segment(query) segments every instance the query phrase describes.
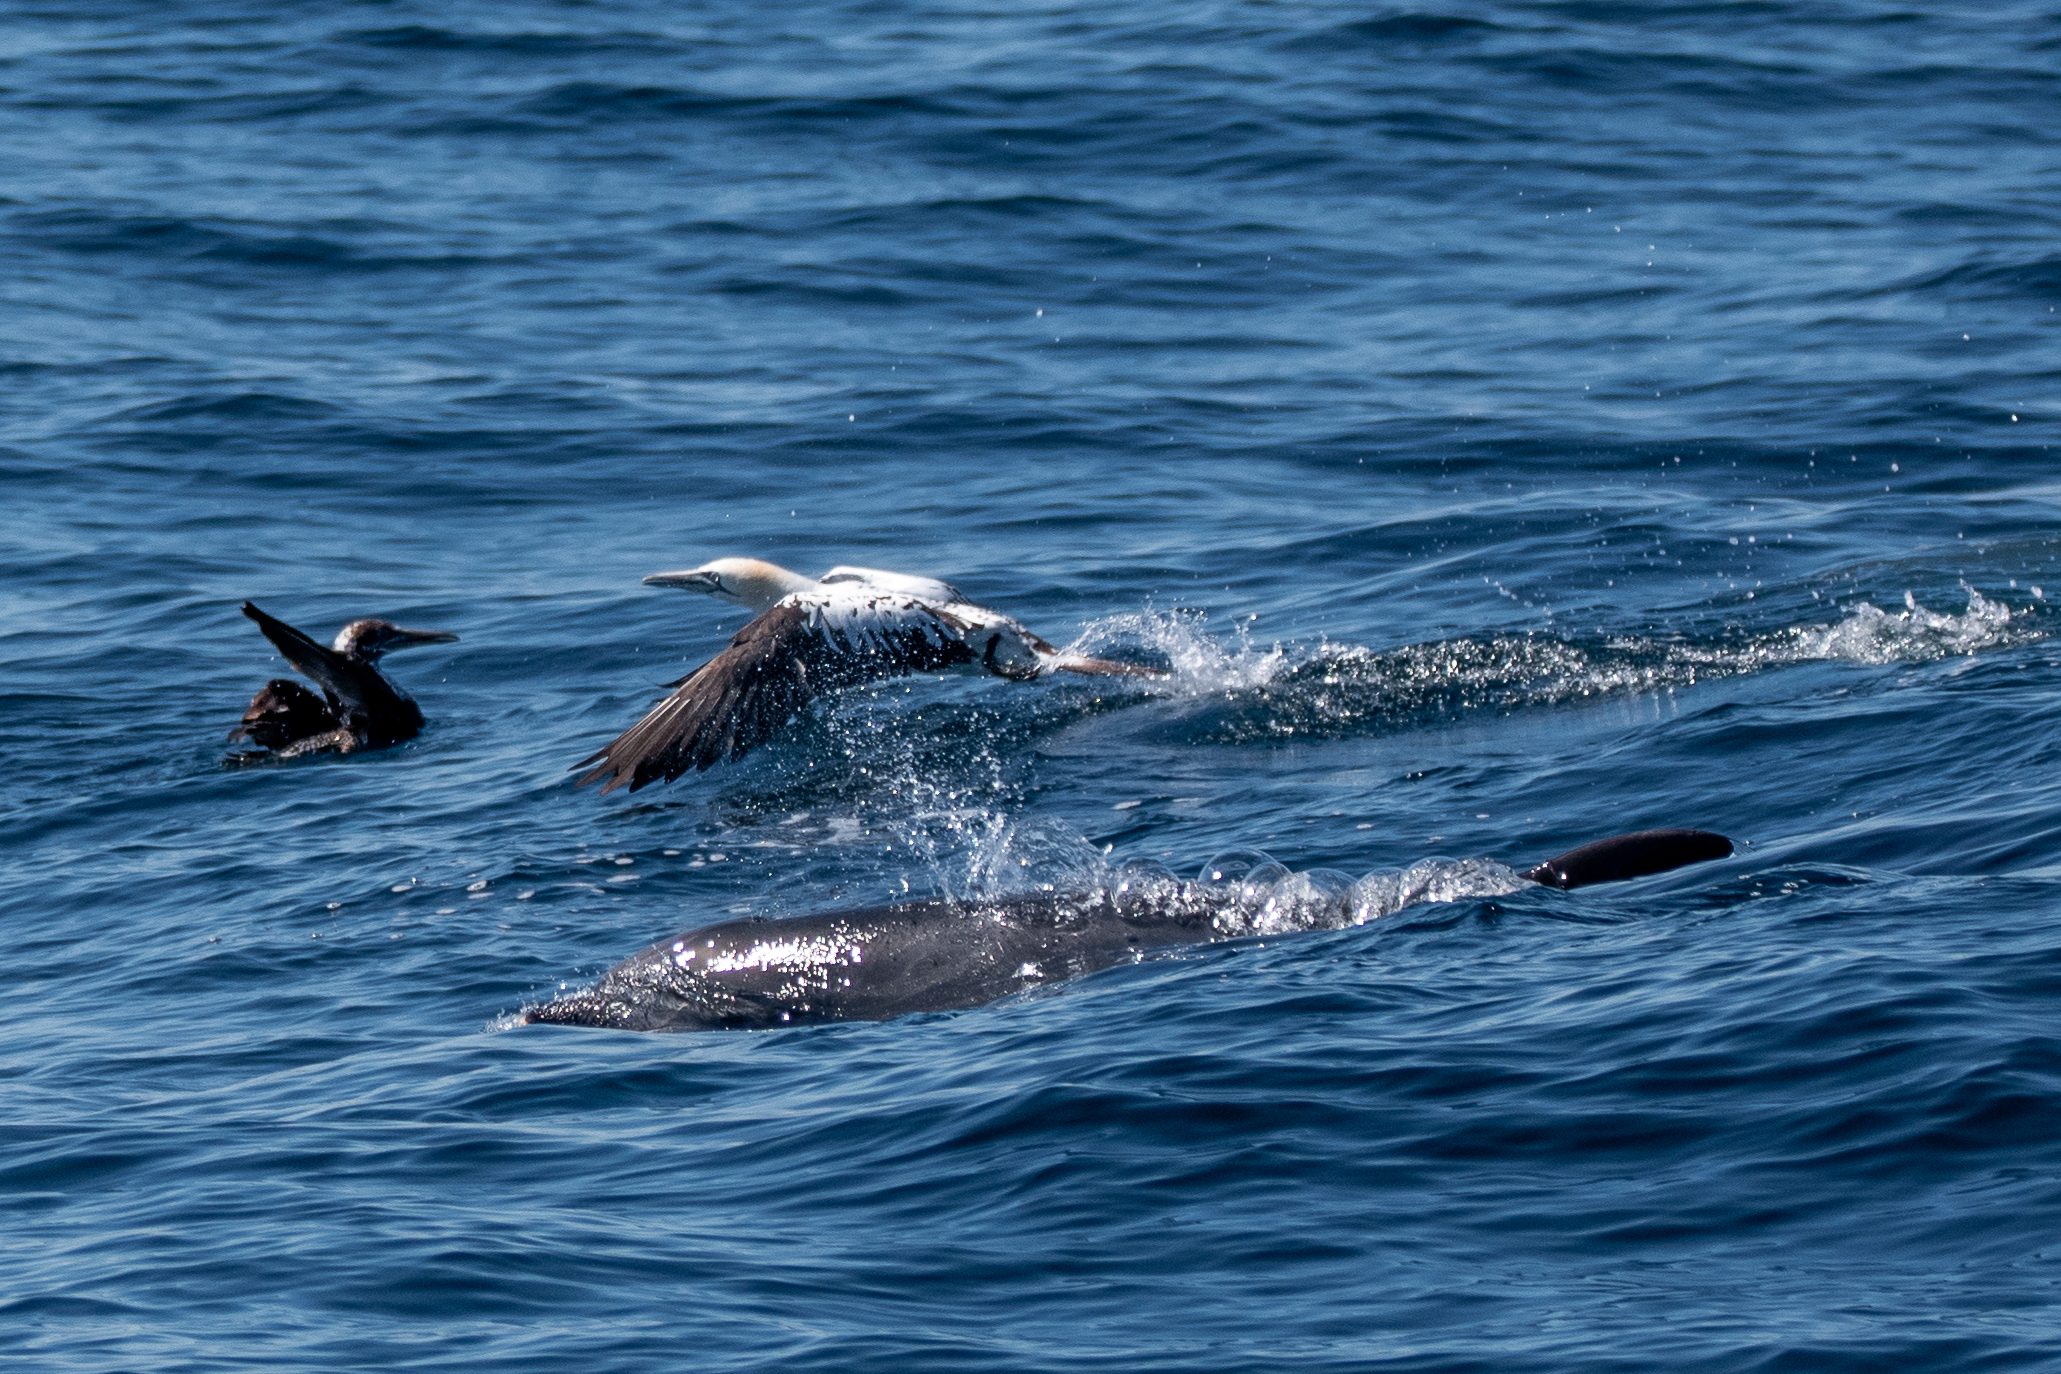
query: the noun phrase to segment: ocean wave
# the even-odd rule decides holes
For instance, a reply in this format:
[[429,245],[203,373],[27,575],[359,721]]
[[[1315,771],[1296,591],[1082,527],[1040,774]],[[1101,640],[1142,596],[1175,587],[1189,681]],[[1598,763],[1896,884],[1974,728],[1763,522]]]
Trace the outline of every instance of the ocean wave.
[[2051,253],[2010,262],[1989,253],[1949,269],[1921,276],[1889,289],[1901,292],[1962,294],[2002,298],[2029,297],[2040,299],[2061,299],[2061,254]]
[[[10,225],[22,237],[56,251],[97,257],[118,255],[147,261],[311,270],[324,273],[384,273],[420,270],[453,271],[484,266],[489,260],[481,255],[451,252],[408,253],[378,250],[378,240],[397,231],[397,227],[358,221],[275,231],[194,218],[70,210],[17,215]],[[329,235],[307,230],[328,227]]]
[[593,33],[574,30],[543,32],[497,32],[463,31],[425,24],[411,24],[385,28],[338,32],[332,42],[412,52],[454,52],[560,59],[594,55],[674,55],[688,46],[660,34],[631,32]]

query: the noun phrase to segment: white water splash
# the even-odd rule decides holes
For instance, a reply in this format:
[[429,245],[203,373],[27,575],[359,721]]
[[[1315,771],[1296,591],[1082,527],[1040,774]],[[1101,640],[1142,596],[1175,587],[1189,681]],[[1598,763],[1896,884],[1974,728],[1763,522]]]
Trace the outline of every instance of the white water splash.
[[1403,870],[1375,870],[1352,885],[1350,914],[1352,924],[1364,924],[1420,903],[1442,903],[1507,895],[1532,888],[1536,885],[1503,863],[1485,858],[1460,859],[1427,858]]
[[1252,689],[1272,681],[1288,664],[1288,654],[1278,642],[1263,649],[1251,643],[1247,625],[1236,626],[1230,640],[1205,632],[1205,613],[1148,611],[1109,616],[1091,622],[1068,648],[1066,652],[1130,658],[1165,667],[1170,677],[1161,684],[1162,689],[1179,695]]
[[[1504,864],[1487,858],[1426,858],[1406,869],[1378,869],[1355,881],[1337,870],[1320,868],[1294,873],[1260,850],[1232,850],[1206,863],[1192,886],[1222,904],[1213,926],[1223,936],[1268,935],[1361,925],[1416,905],[1502,896],[1533,889],[1535,884]],[[1121,878],[1135,883],[1137,869],[1128,866]]]
[[952,873],[952,865],[940,859],[936,872],[946,895],[961,898],[995,897],[1027,891],[1079,890],[1105,885],[1110,871],[1106,858],[1085,837],[1061,823],[988,814],[959,832],[975,841]]
[[1867,665],[1930,660],[1973,653],[2037,636],[2025,622],[2032,609],[2015,612],[2005,603],[1987,598],[1964,582],[1969,604],[1961,615],[1936,613],[1918,604],[1913,593],[1905,592],[1903,612],[1888,613],[1864,601],[1851,608],[1846,619],[1833,626],[1793,628],[1768,639],[1768,662],[1841,659]]
[[[1069,649],[1164,663],[1172,676],[1151,688],[1163,697],[1218,700],[1218,734],[1238,738],[1346,731],[1420,711],[1539,705],[1609,694],[1675,689],[1786,664],[1836,660],[1869,665],[1937,660],[2040,638],[2030,607],[2019,611],[1967,587],[1968,607],[1960,615],[1931,611],[1907,593],[1901,612],[1858,602],[1835,624],[1792,626],[1728,644],[1693,644],[1621,637],[1594,649],[1547,636],[1451,640],[1384,652],[1330,644],[1295,661],[1279,644],[1257,649],[1243,636],[1209,636],[1200,614],[1145,612],[1099,619]],[[906,855],[907,871],[889,900],[927,889],[949,899],[972,901],[1030,891],[1110,889],[1143,880],[1116,870],[1081,836],[1059,825],[1012,817],[997,792],[999,762],[980,749],[988,777],[933,776],[912,751],[899,768],[873,769],[878,796],[892,799],[871,822],[819,838],[860,847],[881,845]],[[1256,850],[1219,855],[1198,885],[1239,884],[1216,928],[1223,934],[1266,934],[1365,923],[1417,904],[1501,896],[1529,886],[1514,870],[1488,859],[1435,859],[1353,880],[1325,869],[1295,874]]]
[[1089,624],[1068,651],[1095,654],[1114,652],[1165,660],[1174,693],[1192,695],[1262,689],[1288,675],[1378,661],[1410,685],[1460,687],[1521,679],[1542,684],[1559,681],[1558,696],[1670,685],[1704,676],[1730,675],[1786,663],[1837,660],[1873,665],[1934,660],[2039,639],[2045,633],[2032,625],[2033,606],[2016,610],[1962,582],[1968,605],[1960,614],[1934,612],[1905,592],[1903,610],[1889,613],[1865,601],[1852,604],[1837,624],[1797,625],[1763,633],[1741,643],[1693,645],[1628,636],[1610,640],[1608,648],[1627,653],[1626,660],[1602,659],[1567,641],[1541,636],[1504,636],[1489,640],[1458,639],[1382,651],[1351,645],[1324,645],[1298,658],[1278,642],[1263,649],[1251,643],[1243,624],[1229,641],[1206,632],[1204,614],[1150,611],[1106,617]]

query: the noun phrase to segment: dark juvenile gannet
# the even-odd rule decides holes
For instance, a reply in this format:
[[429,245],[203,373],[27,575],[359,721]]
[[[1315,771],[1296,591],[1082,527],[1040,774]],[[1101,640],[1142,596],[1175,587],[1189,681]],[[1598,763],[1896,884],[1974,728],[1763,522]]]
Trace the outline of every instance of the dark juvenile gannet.
[[[273,678],[258,692],[228,740],[249,740],[276,758],[293,758],[321,752],[345,753],[386,747],[415,737],[425,721],[415,700],[378,670],[378,660],[387,651],[419,644],[454,642],[459,637],[453,633],[407,630],[381,619],[359,619],[345,625],[329,648],[246,601],[241,608],[293,667],[323,688],[320,699],[292,679]],[[233,761],[265,757],[254,752],[230,756]]]
[[883,678],[921,672],[985,672],[1019,682],[1053,671],[1101,675],[1157,676],[1151,669],[1061,652],[1009,616],[974,604],[943,581],[843,565],[815,580],[756,559],[722,558],[687,571],[654,573],[642,583],[698,591],[761,613],[741,629],[722,652],[684,679],[637,723],[574,768],[596,765],[579,779],[579,786],[599,781],[604,795],[738,758],[764,742],[820,693]]
[[[1120,870],[1112,884],[1078,891],[1042,891],[961,902],[933,899],[785,919],[746,917],[683,932],[623,960],[591,987],[524,1010],[523,1022],[659,1031],[765,1028],[813,1021],[866,1020],[976,1006],[1028,988],[1138,959],[1148,950],[1213,943],[1288,930],[1336,929],[1391,914],[1409,901],[1397,892],[1359,897],[1372,875],[1334,905],[1314,907],[1273,931],[1253,911],[1254,896],[1236,882],[1219,885],[1160,877],[1129,878]],[[1710,831],[1674,829],[1630,833],[1584,845],[1520,873],[1496,864],[1466,895],[1514,894],[1530,883],[1564,889],[1632,879],[1728,856],[1732,842]]]

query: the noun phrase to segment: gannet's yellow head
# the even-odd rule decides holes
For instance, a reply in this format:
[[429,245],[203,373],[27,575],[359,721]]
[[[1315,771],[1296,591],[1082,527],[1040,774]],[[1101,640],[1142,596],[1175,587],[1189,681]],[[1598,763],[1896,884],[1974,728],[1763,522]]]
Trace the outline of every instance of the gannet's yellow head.
[[814,580],[762,560],[746,558],[719,558],[691,570],[655,573],[641,579],[644,585],[677,587],[701,592],[763,613],[791,594],[818,585]]

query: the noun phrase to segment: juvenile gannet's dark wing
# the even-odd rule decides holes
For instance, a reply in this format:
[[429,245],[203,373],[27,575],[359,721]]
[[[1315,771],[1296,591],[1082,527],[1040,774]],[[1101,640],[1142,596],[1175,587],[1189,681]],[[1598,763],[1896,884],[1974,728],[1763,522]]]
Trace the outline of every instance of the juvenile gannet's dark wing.
[[721,653],[686,678],[639,722],[575,768],[599,764],[579,778],[579,786],[602,781],[604,794],[627,785],[631,790],[741,756],[765,742],[820,692],[880,678],[970,664],[977,656],[962,638],[966,627],[950,613],[912,598],[835,587],[795,594],[744,626]]
[[350,659],[245,601],[241,612],[256,623],[266,637],[296,670],[317,684],[342,705],[342,714],[368,714],[382,704],[393,691],[373,668]]

